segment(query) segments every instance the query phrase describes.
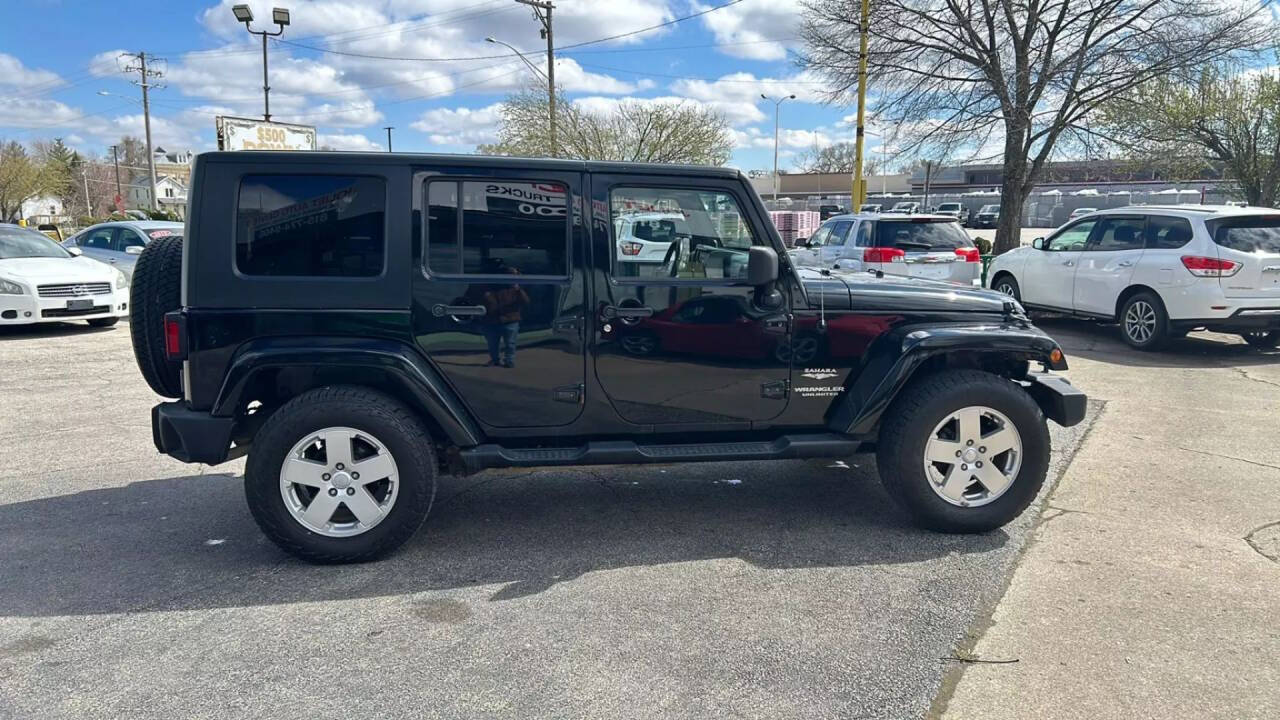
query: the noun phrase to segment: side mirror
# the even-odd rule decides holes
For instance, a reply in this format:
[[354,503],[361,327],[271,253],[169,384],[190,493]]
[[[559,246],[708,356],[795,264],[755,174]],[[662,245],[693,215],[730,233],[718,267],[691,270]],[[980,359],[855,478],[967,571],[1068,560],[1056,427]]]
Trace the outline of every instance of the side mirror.
[[141,255],[143,251],[143,246],[134,245],[126,247],[124,253],[131,255]]
[[759,287],[775,282],[779,276],[779,263],[777,254],[773,248],[762,246],[752,246],[749,251],[747,274],[747,280],[750,285]]
[[1045,239],[1042,237],[1039,238],[1035,238],[1032,242],[1032,248],[1038,250],[1046,250]]
[[71,255],[76,256],[82,256],[83,252],[80,247],[75,246],[65,248]]

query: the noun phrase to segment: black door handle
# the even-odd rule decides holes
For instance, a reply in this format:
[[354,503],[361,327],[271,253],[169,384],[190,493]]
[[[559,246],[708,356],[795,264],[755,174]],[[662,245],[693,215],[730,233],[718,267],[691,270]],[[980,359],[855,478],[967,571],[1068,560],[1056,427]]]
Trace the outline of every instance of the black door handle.
[[432,307],[432,314],[436,317],[452,316],[457,317],[471,317],[482,316],[486,314],[487,310],[484,306],[474,305],[449,305],[437,304]]
[[642,306],[627,306],[623,307],[609,306],[605,306],[601,312],[603,319],[608,320],[616,318],[625,321],[637,321],[641,319],[651,317],[654,313],[653,308]]

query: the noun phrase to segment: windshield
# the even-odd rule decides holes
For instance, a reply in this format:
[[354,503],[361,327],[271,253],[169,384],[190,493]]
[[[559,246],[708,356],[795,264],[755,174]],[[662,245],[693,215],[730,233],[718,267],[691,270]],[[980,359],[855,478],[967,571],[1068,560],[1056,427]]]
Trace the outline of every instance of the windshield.
[[982,213],[995,213],[999,212],[1000,206],[998,205],[983,205],[979,212]]
[[24,228],[13,226],[0,227],[0,260],[19,258],[39,257],[48,258],[65,258],[71,255],[43,234]]
[[1280,215],[1270,215],[1233,218],[1206,221],[1206,225],[1215,242],[1220,246],[1246,253],[1280,254]]
[[957,211],[961,209],[961,205],[958,203],[943,203],[938,206],[939,211]]
[[954,220],[932,220],[923,219],[906,222],[879,221],[876,227],[876,247],[894,247],[909,252],[945,250],[954,250],[960,248],[974,247],[973,242]]

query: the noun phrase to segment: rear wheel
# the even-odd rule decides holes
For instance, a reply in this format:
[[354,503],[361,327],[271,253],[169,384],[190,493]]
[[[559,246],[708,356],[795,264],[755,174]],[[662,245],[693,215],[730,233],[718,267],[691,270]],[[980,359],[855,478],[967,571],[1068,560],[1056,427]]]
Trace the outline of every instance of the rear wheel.
[[180,308],[183,239],[179,236],[156,238],[147,244],[135,265],[130,288],[130,333],[136,362],[144,378],[153,391],[162,396],[174,398],[181,397],[180,364],[168,360],[165,355],[163,320],[165,314]]
[[427,516],[434,498],[436,465],[428,431],[409,409],[381,393],[354,387],[328,387],[306,392],[285,404],[269,418],[254,438],[245,472],[245,495],[255,520],[266,535],[284,551],[316,564],[370,561],[399,547],[415,533]]
[[1028,507],[1042,486],[1047,472],[1050,443],[1045,419],[1038,406],[1020,386],[1004,378],[977,370],[955,370],[933,374],[908,387],[888,410],[881,430],[877,458],[881,481],[895,501],[922,527],[943,532],[985,532],[1007,524]]
[[1126,343],[1138,350],[1158,350],[1169,340],[1168,316],[1160,299],[1150,292],[1139,292],[1128,298],[1122,306],[1119,317],[1122,335]]
[[115,325],[119,322],[119,317],[112,317],[108,318],[101,318],[91,319],[86,322],[93,327],[110,327]]
[[1240,336],[1250,345],[1259,349],[1273,349],[1280,345],[1280,331],[1270,330],[1272,331],[1259,331],[1244,333]]
[[1020,301],[1020,289],[1016,280],[1010,274],[1004,274],[997,278],[993,286],[994,290],[1008,296]]

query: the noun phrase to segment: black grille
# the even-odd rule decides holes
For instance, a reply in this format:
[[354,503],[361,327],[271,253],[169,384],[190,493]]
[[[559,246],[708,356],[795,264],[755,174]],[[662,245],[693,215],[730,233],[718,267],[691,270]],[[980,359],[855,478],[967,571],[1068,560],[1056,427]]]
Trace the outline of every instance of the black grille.
[[42,310],[41,316],[44,318],[74,317],[108,312],[110,309],[110,305],[103,305],[80,309],[66,309],[66,308]]
[[40,297],[67,298],[82,297],[92,295],[110,294],[112,289],[110,282],[90,282],[86,283],[77,283],[42,285],[38,287],[38,293]]

